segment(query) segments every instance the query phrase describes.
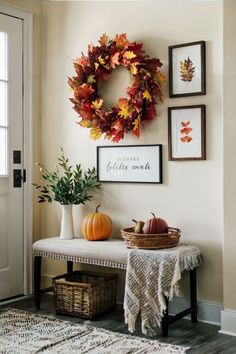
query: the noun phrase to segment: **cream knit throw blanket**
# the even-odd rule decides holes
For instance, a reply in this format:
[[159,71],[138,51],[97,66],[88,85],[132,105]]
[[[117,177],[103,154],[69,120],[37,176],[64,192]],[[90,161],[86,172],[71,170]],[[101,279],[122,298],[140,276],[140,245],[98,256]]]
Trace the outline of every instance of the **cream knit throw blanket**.
[[184,244],[180,244],[178,247],[162,250],[139,250],[133,249],[129,251],[126,278],[124,306],[125,316],[125,321],[130,332],[134,332],[136,320],[139,313],[141,314],[142,329],[142,333],[151,335],[155,334],[155,328],[161,324],[161,320],[166,307],[163,294],[171,300],[174,294],[178,294],[178,282],[181,278],[181,271],[192,269],[198,266],[201,262],[201,255],[198,247]]

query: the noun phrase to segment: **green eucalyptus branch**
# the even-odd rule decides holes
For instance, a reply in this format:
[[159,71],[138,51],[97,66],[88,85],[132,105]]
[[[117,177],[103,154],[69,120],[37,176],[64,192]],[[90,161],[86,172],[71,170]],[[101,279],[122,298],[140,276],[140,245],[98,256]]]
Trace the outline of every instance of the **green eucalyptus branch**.
[[38,163],[37,164],[40,170],[42,179],[41,183],[33,183],[33,187],[39,191],[38,200],[39,203],[56,201],[64,205],[71,204],[84,204],[92,198],[91,192],[96,189],[100,188],[100,184],[97,180],[97,173],[95,167],[86,171],[82,170],[81,164],[76,164],[75,169],[69,164],[69,160],[65,157],[63,149],[61,147],[61,155],[58,159],[58,166],[56,166],[56,170],[51,172],[46,169],[42,164]]

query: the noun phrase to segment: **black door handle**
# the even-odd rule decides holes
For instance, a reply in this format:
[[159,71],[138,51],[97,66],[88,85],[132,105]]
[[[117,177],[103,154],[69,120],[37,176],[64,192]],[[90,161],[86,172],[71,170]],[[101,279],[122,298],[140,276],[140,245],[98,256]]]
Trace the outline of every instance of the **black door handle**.
[[21,188],[22,184],[22,180],[21,169],[14,169],[13,172],[13,187],[16,188]]

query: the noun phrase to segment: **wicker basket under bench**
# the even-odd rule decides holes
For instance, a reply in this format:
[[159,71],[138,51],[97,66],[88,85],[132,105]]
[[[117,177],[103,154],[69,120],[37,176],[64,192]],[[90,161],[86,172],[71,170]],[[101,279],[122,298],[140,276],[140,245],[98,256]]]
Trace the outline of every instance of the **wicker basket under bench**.
[[117,274],[109,274],[80,271],[75,271],[71,273],[58,276],[53,278],[53,285],[55,300],[56,313],[80,317],[90,319],[94,319],[107,313],[115,309],[116,303],[116,294]]

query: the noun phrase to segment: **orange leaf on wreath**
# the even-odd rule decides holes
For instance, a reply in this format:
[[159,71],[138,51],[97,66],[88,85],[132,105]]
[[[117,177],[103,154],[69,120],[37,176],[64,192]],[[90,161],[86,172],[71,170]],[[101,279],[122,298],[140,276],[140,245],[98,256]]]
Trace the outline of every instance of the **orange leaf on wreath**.
[[165,84],[166,80],[165,74],[164,76],[159,70],[158,70],[156,74],[157,80],[158,82],[161,86]]
[[93,118],[93,112],[91,111],[86,110],[82,109],[81,109],[77,110],[77,111],[81,117],[82,119],[89,120]]
[[89,63],[89,58],[87,57],[82,53],[81,57],[76,59],[74,62],[74,65],[78,64],[84,66],[82,67],[86,67]]
[[128,46],[129,42],[128,41],[125,33],[120,35],[116,34],[114,40],[116,42],[117,46],[125,47]]
[[85,83],[83,84],[78,87],[76,87],[75,92],[75,97],[84,98],[86,98],[94,92],[94,89],[88,84]]
[[124,120],[120,118],[121,119],[116,120],[112,125],[112,129],[116,130],[117,131],[124,131]]
[[119,65],[120,64],[119,60],[119,56],[120,54],[121,53],[117,52],[111,56],[111,61],[110,59],[111,67],[112,68],[114,69],[116,65]]
[[109,36],[105,33],[100,37],[99,42],[102,47],[103,45],[106,46],[108,44],[109,40]]
[[92,52],[94,48],[94,46],[91,42],[88,46],[88,52]]

